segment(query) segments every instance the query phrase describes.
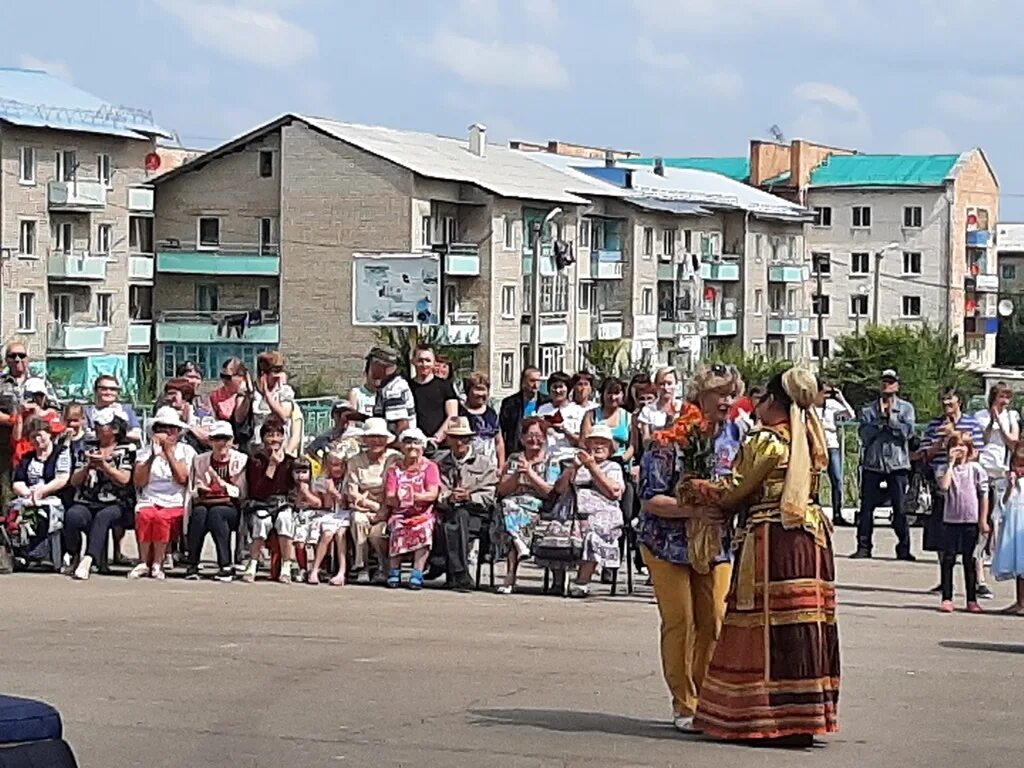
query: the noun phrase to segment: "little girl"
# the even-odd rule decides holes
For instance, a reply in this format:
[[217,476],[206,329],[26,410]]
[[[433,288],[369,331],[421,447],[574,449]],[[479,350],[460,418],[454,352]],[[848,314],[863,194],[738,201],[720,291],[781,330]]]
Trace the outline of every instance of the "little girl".
[[[293,488],[290,499],[295,523],[295,532],[293,541],[295,549],[295,558],[301,574],[309,578],[313,576],[307,572],[308,558],[306,548],[312,541],[312,532],[315,528],[319,519],[323,513],[320,495],[313,490],[312,471],[311,463],[308,458],[300,457],[293,462]],[[283,563],[282,568],[291,565],[287,563]]]
[[982,613],[977,600],[977,570],[975,551],[980,532],[985,535],[990,531],[988,500],[988,479],[986,473],[977,460],[977,456],[970,433],[954,432],[947,440],[949,466],[938,482],[940,489],[947,493],[943,519],[943,544],[941,564],[941,582],[942,600],[939,611],[953,613],[953,572],[958,554],[962,559],[968,613]]
[[327,511],[318,519],[314,528],[311,532],[311,538],[319,535],[316,547],[314,562],[307,579],[310,584],[319,584],[319,570],[330,549],[332,543],[336,544],[337,568],[336,573],[328,582],[333,586],[344,586],[346,582],[347,568],[347,540],[352,514],[346,503],[342,492],[347,466],[342,454],[333,450],[324,457],[324,474],[318,485],[322,508]]
[[997,581],[1014,581],[1016,586],[1015,602],[1006,608],[1001,613],[1020,616],[1024,615],[1024,441],[1017,444],[1011,457],[1008,484],[1005,492],[996,497],[1000,518],[991,567],[992,574]]

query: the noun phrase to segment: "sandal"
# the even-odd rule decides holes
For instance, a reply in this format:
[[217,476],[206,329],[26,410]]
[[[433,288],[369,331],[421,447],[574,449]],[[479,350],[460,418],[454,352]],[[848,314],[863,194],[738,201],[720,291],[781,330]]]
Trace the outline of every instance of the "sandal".
[[409,581],[409,588],[413,590],[418,590],[422,589],[424,581],[424,576],[422,570],[413,569]]
[[389,588],[397,588],[401,583],[401,573],[400,569],[392,569],[389,573],[386,582],[386,586]]

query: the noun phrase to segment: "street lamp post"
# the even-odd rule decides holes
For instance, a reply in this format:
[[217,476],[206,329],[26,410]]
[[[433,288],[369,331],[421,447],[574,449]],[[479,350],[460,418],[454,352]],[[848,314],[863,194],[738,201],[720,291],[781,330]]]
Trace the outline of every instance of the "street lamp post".
[[530,363],[541,369],[540,352],[540,301],[541,293],[540,286],[543,231],[550,221],[563,211],[559,206],[548,212],[542,222],[533,222],[532,233],[533,259],[531,273],[531,284],[532,310],[530,320]]
[[875,260],[873,280],[873,293],[872,324],[879,325],[880,309],[880,288],[881,266],[884,253],[889,250],[900,246],[899,242],[892,242],[875,252]]

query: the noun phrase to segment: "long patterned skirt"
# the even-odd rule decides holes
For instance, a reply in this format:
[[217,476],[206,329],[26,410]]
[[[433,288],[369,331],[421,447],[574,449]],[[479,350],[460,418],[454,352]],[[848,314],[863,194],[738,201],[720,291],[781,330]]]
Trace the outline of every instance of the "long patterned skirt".
[[770,739],[838,731],[837,708],[840,679],[840,656],[835,611],[834,562],[830,540],[822,547],[811,534],[801,529],[785,530],[779,522],[754,525],[744,540],[734,571],[722,632],[701,691],[695,725],[712,737],[735,740]]

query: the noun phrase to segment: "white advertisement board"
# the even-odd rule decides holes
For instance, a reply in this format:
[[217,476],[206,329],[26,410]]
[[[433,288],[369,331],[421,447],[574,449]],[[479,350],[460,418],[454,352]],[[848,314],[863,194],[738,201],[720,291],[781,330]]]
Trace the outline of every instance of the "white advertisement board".
[[358,253],[353,255],[353,325],[396,326],[439,324],[440,290],[440,260],[436,254],[380,254]]

